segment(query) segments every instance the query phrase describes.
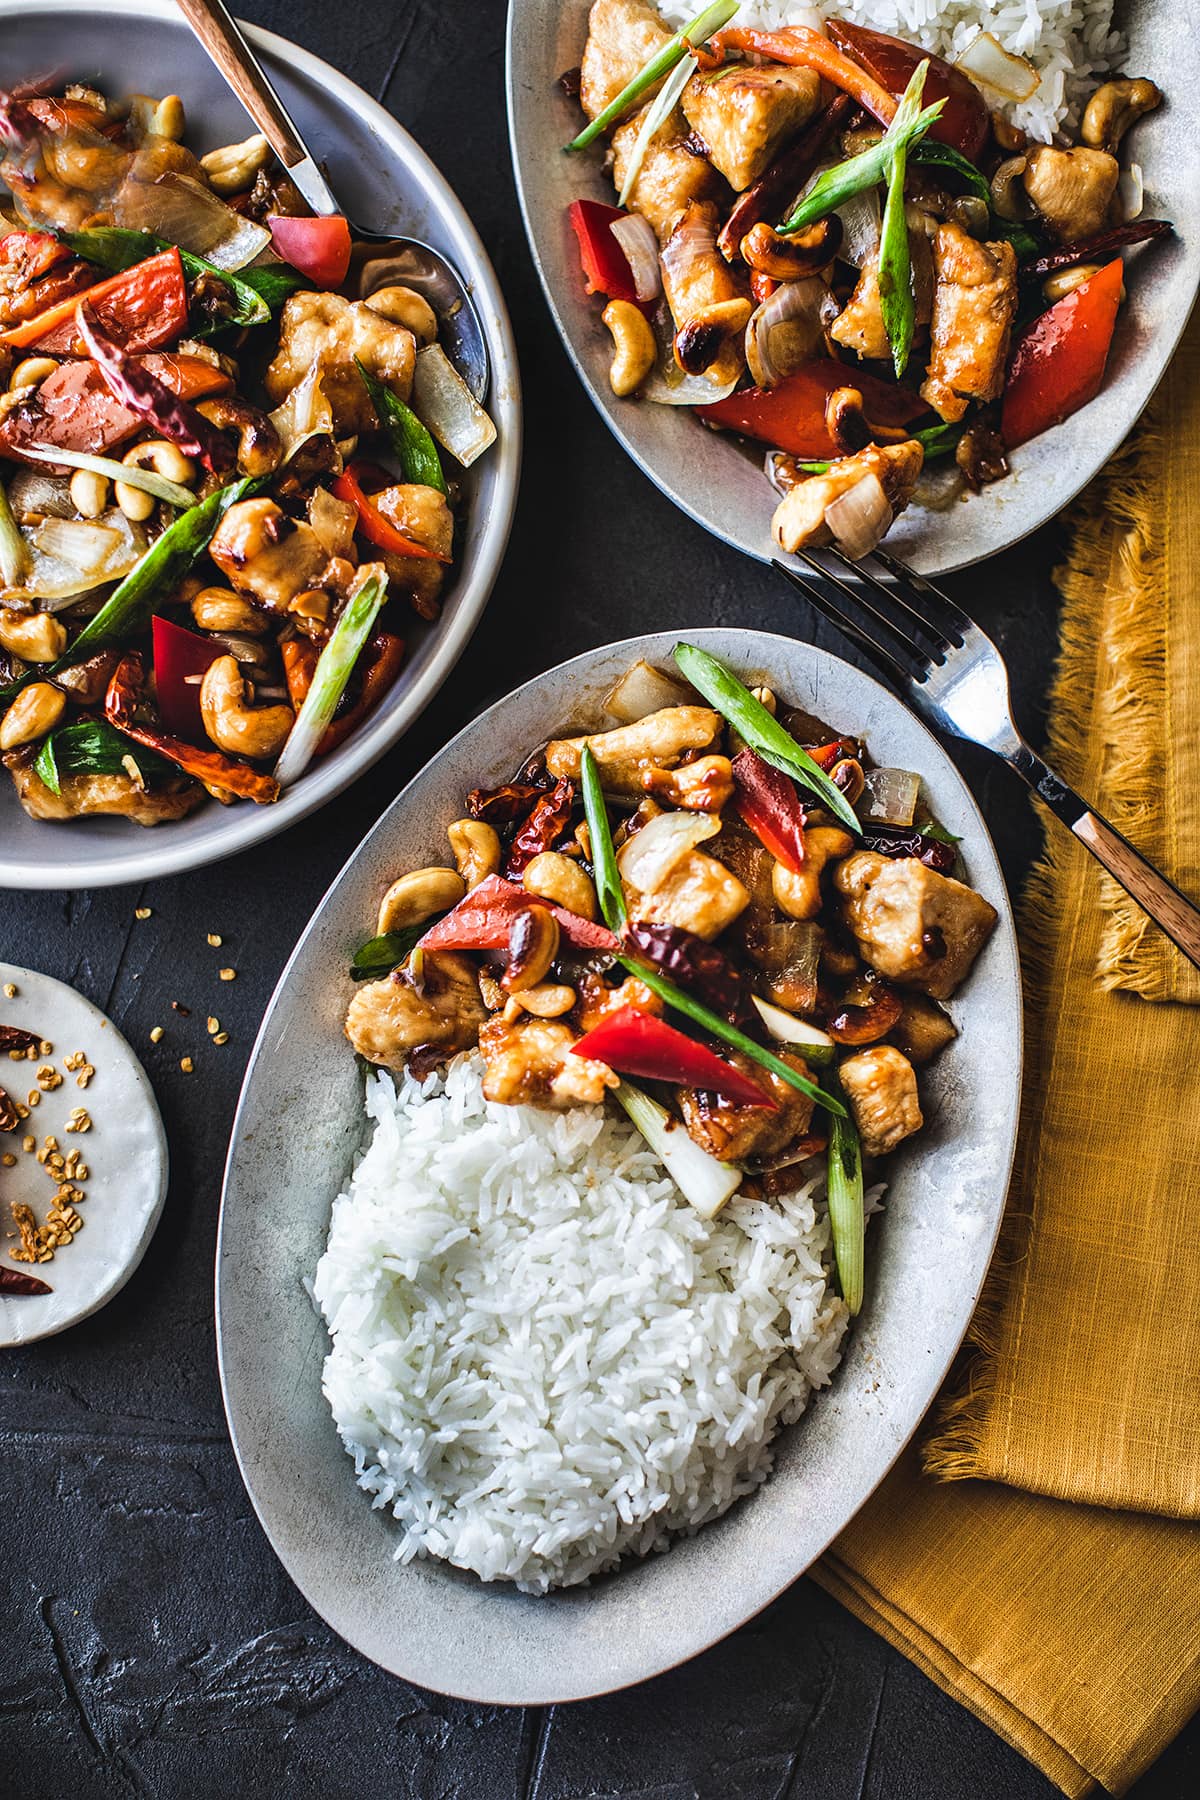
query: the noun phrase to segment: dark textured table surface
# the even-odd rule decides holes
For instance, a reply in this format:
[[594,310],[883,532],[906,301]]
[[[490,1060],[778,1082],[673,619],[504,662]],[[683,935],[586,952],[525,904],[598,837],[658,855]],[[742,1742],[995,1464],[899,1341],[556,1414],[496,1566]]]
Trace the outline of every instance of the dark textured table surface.
[[[0,1486],[6,1518],[0,1572],[0,1793],[15,1799],[262,1796],[325,1800],[374,1793],[431,1800],[1049,1800],[1055,1790],[1014,1752],[805,1580],[725,1644],[660,1680],[597,1702],[518,1713],[463,1704],[408,1687],[367,1664],[324,1627],[279,1567],[248,1505],[225,1432],[215,1362],[211,1277],[222,1165],[241,1075],[261,1013],[294,940],[341,863],[408,776],[485,702],[559,659],[648,625],[743,624],[829,641],[766,568],[743,561],[675,512],[621,454],[578,387],[549,324],[523,239],[509,168],[503,112],[503,0],[243,0],[237,10],[331,60],[383,102],[429,150],[471,211],[508,293],[527,387],[527,447],[522,498],[507,563],[475,642],[417,730],[334,807],[254,853],[180,879],[100,893],[0,895],[0,954],[71,982],[109,1012],[143,1056],[163,1109],[173,1160],[164,1221],[138,1274],[106,1312],[58,1338],[0,1360]],[[1023,720],[1036,737],[1056,639],[1051,530],[952,585],[1007,647]],[[1038,846],[1023,793],[980,755],[962,756],[1015,887]],[[1171,1800],[1196,1791],[1200,1732],[1194,1724],[1134,1790],[1139,1800]],[[220,1049],[207,1041],[204,1020],[215,1009],[231,1035]],[[223,962],[239,970],[232,986],[216,979]]]

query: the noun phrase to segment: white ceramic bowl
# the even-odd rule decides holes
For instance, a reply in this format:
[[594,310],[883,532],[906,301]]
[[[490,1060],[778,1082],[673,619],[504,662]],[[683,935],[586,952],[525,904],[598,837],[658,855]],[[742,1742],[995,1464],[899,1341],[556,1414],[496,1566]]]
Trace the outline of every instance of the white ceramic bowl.
[[[452,671],[487,603],[507,542],[519,480],[521,429],[519,374],[509,320],[494,271],[463,206],[419,146],[381,106],[327,63],[268,32],[251,28],[250,36],[292,114],[352,216],[424,239],[447,255],[470,285],[487,341],[493,378],[488,403],[498,429],[498,442],[469,474],[453,575],[442,617],[430,628],[413,621],[408,660],[397,683],[367,722],[338,751],[316,764],[273,806],[205,804],[183,821],[146,830],[119,818],[55,823],[30,821],[18,804],[7,771],[0,771],[0,887],[61,889],[132,883],[193,868],[245,849],[313,813],[371,767],[416,720]],[[0,87],[54,68],[65,79],[86,78],[111,94],[180,92],[189,117],[188,144],[201,150],[246,136],[248,119],[172,4],[164,0],[0,0]]]

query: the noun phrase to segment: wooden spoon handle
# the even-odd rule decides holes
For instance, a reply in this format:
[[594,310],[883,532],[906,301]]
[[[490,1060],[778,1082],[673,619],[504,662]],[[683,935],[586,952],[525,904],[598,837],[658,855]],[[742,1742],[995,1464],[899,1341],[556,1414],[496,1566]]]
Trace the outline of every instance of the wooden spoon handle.
[[233,91],[288,170],[307,160],[309,153],[242,32],[221,0],[176,0],[181,12]]
[[1200,910],[1114,828],[1090,810],[1085,810],[1070,827],[1108,871],[1158,925],[1194,965],[1200,968]]

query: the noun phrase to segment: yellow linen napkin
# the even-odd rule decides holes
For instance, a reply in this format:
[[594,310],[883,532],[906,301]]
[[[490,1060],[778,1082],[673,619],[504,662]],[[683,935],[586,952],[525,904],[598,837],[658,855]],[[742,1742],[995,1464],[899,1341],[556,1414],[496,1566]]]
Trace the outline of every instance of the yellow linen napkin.
[[[1051,821],[1046,855],[1024,898],[1020,934],[1027,979],[1028,1054],[1020,1154],[1000,1251],[971,1332],[972,1351],[923,1449],[888,1481],[815,1572],[818,1579],[1032,1759],[1070,1795],[1086,1794],[1096,1781],[1119,1793],[1152,1761],[1200,1701],[1200,1378],[1200,1021],[1185,1001],[1200,1001],[1200,978],[1132,906],[1115,895],[1083,848]],[[1189,890],[1200,893],[1200,524],[1200,323],[1194,325],[1148,424],[1093,488],[1079,514],[1063,587],[1063,650],[1052,694],[1048,760]]]

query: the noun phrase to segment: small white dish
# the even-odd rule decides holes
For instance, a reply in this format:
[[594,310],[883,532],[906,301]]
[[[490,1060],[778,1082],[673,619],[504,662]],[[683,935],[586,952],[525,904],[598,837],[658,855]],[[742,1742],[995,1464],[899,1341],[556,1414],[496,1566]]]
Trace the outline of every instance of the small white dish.
[[[15,1132],[0,1134],[0,1153],[16,1155],[15,1167],[0,1166],[0,1261],[44,1281],[53,1289],[48,1295],[0,1296],[0,1348],[30,1343],[64,1330],[98,1311],[119,1292],[139,1265],[161,1216],[168,1180],[168,1151],[163,1125],[149,1080],[132,1049],[110,1020],[72,987],[45,975],[0,961],[0,1022],[35,1033],[54,1047],[34,1062],[0,1058],[0,1088],[23,1103],[33,1090],[41,1099]],[[48,1264],[15,1263],[8,1252],[19,1242],[10,1208],[12,1202],[28,1202],[41,1224],[56,1187],[34,1153],[21,1149],[24,1138],[34,1136],[40,1149],[46,1136],[55,1135],[64,1153],[78,1147],[89,1173],[77,1208],[85,1224]],[[63,1058],[82,1050],[95,1072],[82,1090],[75,1073],[63,1070]],[[48,1063],[64,1077],[59,1088],[42,1092],[35,1071]],[[76,1107],[84,1107],[93,1123],[86,1132],[67,1134],[66,1123]],[[11,999],[2,993],[10,985],[17,990]]]

